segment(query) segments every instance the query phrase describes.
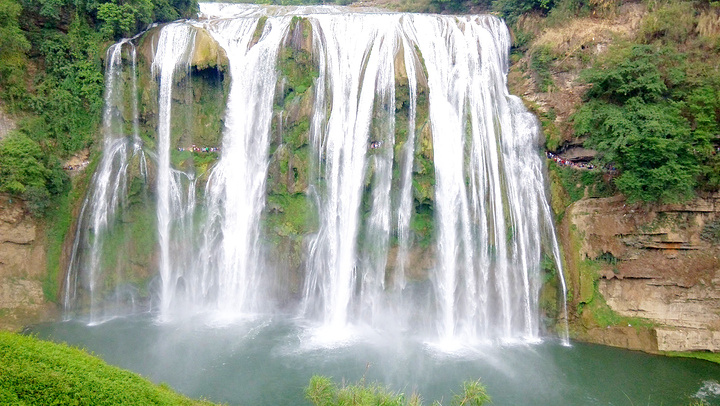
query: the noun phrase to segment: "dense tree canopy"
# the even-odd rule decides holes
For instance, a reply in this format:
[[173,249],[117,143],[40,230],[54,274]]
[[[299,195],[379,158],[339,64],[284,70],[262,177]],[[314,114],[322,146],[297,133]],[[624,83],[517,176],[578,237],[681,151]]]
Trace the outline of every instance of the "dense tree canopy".
[[150,23],[173,20],[194,15],[197,10],[197,2],[193,0],[112,0],[108,1],[84,0],[0,0],[0,95],[4,109],[15,113],[21,118],[18,130],[0,142],[0,192],[7,192],[24,197],[35,214],[42,214],[54,197],[67,191],[67,177],[61,169],[60,159],[91,145],[97,134],[101,118],[104,80],[101,56],[108,43],[122,36],[134,35]]
[[[600,164],[611,164],[619,170],[615,185],[632,200],[651,201],[681,201],[691,197],[699,190],[717,190],[720,186],[720,154],[717,150],[720,136],[720,73],[717,68],[719,41],[712,33],[704,35],[698,11],[720,7],[718,1],[697,0],[659,3],[643,21],[637,38],[630,42],[615,45],[583,73],[583,78],[590,86],[583,104],[573,118],[574,133],[587,137],[586,145],[599,151]],[[29,149],[30,141],[42,151],[44,159],[34,158],[42,170],[32,170],[28,167],[11,167],[22,164],[10,155],[0,157],[0,172],[9,177],[0,184],[0,190],[18,194],[26,193],[28,187],[43,189],[41,195],[59,193],[63,188],[49,186],[30,174],[52,172],[57,161],[91,145],[97,134],[101,116],[103,84],[101,57],[108,43],[120,37],[133,35],[151,23],[192,16],[197,10],[196,0],[0,0],[0,96],[5,110],[17,113],[22,119],[16,135],[1,142],[0,154],[10,154],[13,147]],[[606,0],[424,0],[413,3],[414,11],[461,12],[469,7],[478,7],[493,11],[505,18],[515,29],[515,45],[527,43],[527,34],[513,25],[522,14],[551,15],[570,12],[569,16],[617,2]],[[554,55],[534,50],[531,68],[544,78],[543,88],[552,88],[550,72],[539,72],[553,63]],[[261,3],[294,4],[313,2],[347,4],[350,0],[255,0]]]
[[[681,50],[676,41],[684,35],[670,29],[663,29],[654,24],[644,31],[643,42],[617,44],[590,69],[583,72],[583,79],[591,86],[585,95],[586,100],[573,117],[575,132],[588,138],[584,145],[597,150],[602,164],[614,165],[619,172],[614,185],[632,201],[659,202],[679,202],[693,198],[698,190],[717,190],[720,185],[720,168],[717,151],[720,134],[720,82],[717,70],[712,68],[713,60]],[[683,24],[679,15],[666,21],[666,25]],[[661,8],[658,12],[663,19],[668,11]],[[687,36],[689,30],[681,30]]]

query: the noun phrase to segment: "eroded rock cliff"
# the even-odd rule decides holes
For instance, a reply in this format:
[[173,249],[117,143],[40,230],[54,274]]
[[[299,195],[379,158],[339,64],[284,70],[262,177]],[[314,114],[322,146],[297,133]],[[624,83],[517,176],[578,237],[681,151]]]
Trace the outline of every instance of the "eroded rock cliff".
[[[681,205],[628,205],[622,197],[580,200],[569,207],[561,226],[570,280],[573,292],[572,303],[577,310],[579,337],[610,345],[653,351],[720,351],[720,250],[714,230],[720,220],[720,195],[716,194]],[[597,314],[604,311],[602,302],[619,316],[604,320]]]
[[30,323],[38,321],[50,316],[55,308],[54,304],[47,303],[43,291],[43,279],[46,275],[46,261],[44,241],[44,237],[36,221],[26,213],[22,201],[4,195],[0,197],[0,329],[18,330]]

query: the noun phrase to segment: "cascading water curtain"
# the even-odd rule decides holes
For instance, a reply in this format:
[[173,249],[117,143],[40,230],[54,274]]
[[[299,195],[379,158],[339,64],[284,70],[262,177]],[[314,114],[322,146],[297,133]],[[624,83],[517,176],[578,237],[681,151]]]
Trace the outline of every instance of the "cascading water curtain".
[[[443,339],[480,337],[491,338],[536,338],[539,333],[537,304],[539,276],[541,218],[537,212],[537,202],[545,200],[543,183],[530,184],[522,190],[518,187],[528,180],[520,177],[523,167],[533,166],[539,169],[542,162],[536,150],[536,129],[530,136],[517,132],[517,112],[509,108],[510,98],[506,91],[507,55],[509,39],[506,27],[498,20],[491,17],[457,19],[416,16],[405,21],[414,28],[416,42],[425,62],[428,73],[436,178],[436,207],[438,262],[432,279],[436,298],[438,335]],[[525,138],[527,155],[518,157],[516,148],[516,138]]]
[[188,285],[192,300],[210,310],[219,312],[221,317],[235,317],[265,310],[262,306],[263,300],[260,284],[262,271],[259,239],[260,229],[259,222],[265,203],[265,186],[267,173],[270,124],[273,111],[273,97],[277,79],[276,59],[280,45],[292,17],[280,17],[267,21],[257,43],[250,47],[260,16],[250,16],[246,18],[212,22],[209,26],[210,33],[227,52],[232,78],[226,111],[222,145],[222,157],[211,173],[206,188],[207,219],[201,231],[199,249],[201,261],[195,265],[195,275]]
[[[290,272],[283,269],[266,269],[265,260],[279,248],[262,244],[273,114],[283,107],[274,100],[280,85],[278,57],[299,17],[307,21],[317,77],[311,85],[314,106],[308,110],[310,159],[306,197],[317,212],[318,230],[306,238],[299,303],[301,316],[334,331],[358,324],[427,333],[444,341],[537,340],[542,332],[538,299],[541,286],[540,260],[544,253],[554,258],[564,292],[559,250],[545,193],[537,121],[507,89],[509,34],[503,22],[491,16],[454,17],[389,13],[351,13],[342,8],[274,8],[272,16],[259,6],[202,4],[205,20],[174,23],[161,28],[152,68],[159,81],[156,183],[160,318],[167,320],[177,315],[209,311],[233,317],[270,311],[268,272]],[[178,170],[171,162],[173,85],[187,73],[198,30],[207,32],[227,56],[230,84],[222,134],[222,154],[198,188],[202,200],[195,204],[195,176]],[[113,156],[112,118],[115,60],[109,55],[106,104],[106,150],[83,213],[93,213],[93,237],[77,234],[71,278],[93,280],[100,271],[101,231],[122,193],[123,179],[108,183],[100,179],[122,173]],[[74,300],[73,281],[68,280],[68,301]],[[418,230],[430,228],[423,240],[420,244]]]
[[[135,75],[135,47],[126,39],[108,48],[105,76],[105,88],[102,132],[103,136],[103,154],[91,182],[91,186],[80,211],[64,286],[63,305],[67,312],[88,310],[90,323],[101,322],[118,314],[131,313],[137,310],[134,306],[135,296],[132,288],[126,289],[122,282],[126,264],[117,251],[107,253],[104,249],[105,241],[111,233],[116,233],[116,215],[126,205],[128,168],[136,156],[140,166],[144,166],[144,156],[137,143],[137,105],[133,103],[130,135],[125,127],[125,102],[123,97],[127,83],[123,78],[122,49],[129,49],[131,62],[130,75]],[[136,83],[133,79],[130,93],[136,93]]]
[[[151,69],[159,82],[159,105],[157,137],[158,141],[156,193],[157,197],[157,228],[159,247],[159,271],[161,284],[160,299],[160,319],[167,319],[172,311],[171,306],[177,290],[178,273],[185,264],[172,261],[171,250],[175,254],[178,250],[172,250],[174,233],[182,235],[186,231],[172,226],[183,226],[182,222],[173,222],[173,219],[182,218],[187,204],[186,196],[178,178],[179,173],[172,168],[170,161],[172,109],[172,94],[175,73],[182,70],[187,76],[189,68],[189,60],[196,32],[191,26],[183,23],[174,23],[164,27],[161,31]],[[194,197],[194,192],[187,194]]]

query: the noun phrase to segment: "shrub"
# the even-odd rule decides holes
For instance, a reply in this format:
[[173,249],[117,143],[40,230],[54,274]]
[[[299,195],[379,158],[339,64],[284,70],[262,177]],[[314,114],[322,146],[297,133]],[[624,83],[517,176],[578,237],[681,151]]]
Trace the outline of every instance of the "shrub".
[[534,70],[538,77],[538,87],[540,92],[548,92],[554,84],[551,71],[551,63],[556,59],[552,52],[551,47],[546,45],[537,48],[532,51],[531,56],[530,67]]
[[39,144],[26,136],[21,134],[15,134],[1,141],[0,144],[0,191],[4,191],[16,194],[21,194],[25,192],[28,187],[45,188],[45,183],[47,178],[48,172],[43,163],[43,152]]
[[674,68],[685,56],[667,48],[631,44],[620,46],[609,52],[609,56],[584,73],[583,78],[592,85],[585,96],[587,101],[572,117],[575,133],[587,136],[586,145],[599,151],[601,163],[613,163],[621,173],[615,180],[616,187],[632,201],[657,202],[681,202],[694,197],[696,188],[710,186],[720,181],[714,174],[711,135],[719,130],[717,112],[719,102],[715,87],[705,89],[696,87],[688,81],[685,70]]
[[30,49],[30,45],[19,26],[18,19],[22,8],[13,0],[0,0],[0,83],[1,95],[4,100],[8,101],[11,109],[17,109],[25,99],[25,78],[27,59],[26,54]]
[[[316,406],[334,406],[338,405],[349,406],[420,406],[422,402],[418,395],[413,394],[408,399],[403,393],[396,393],[376,383],[367,385],[363,379],[359,383],[340,387],[327,377],[321,376],[313,376],[305,392],[306,399]],[[455,395],[452,401],[452,405],[463,406],[480,406],[492,401],[487,393],[485,387],[479,381],[463,382],[463,393]],[[432,404],[441,406],[440,402],[436,401]]]
[[25,191],[22,196],[25,201],[26,206],[31,215],[35,217],[42,217],[46,212],[50,205],[50,194],[45,187],[31,186],[25,189]]
[[682,1],[667,3],[655,11],[647,15],[642,22],[639,35],[648,43],[658,39],[680,43],[684,42],[694,32],[696,23],[695,18],[695,6],[692,2]]
[[53,202],[52,197],[67,192],[70,186],[69,178],[62,169],[59,161],[51,154],[46,154],[38,143],[22,133],[16,133],[0,142],[0,191],[7,192],[17,196],[21,196],[26,202],[27,209],[34,217],[42,217]]
[[492,9],[506,19],[510,24],[514,24],[520,15],[532,12],[539,12],[546,15],[555,5],[555,0],[495,0],[492,4]]

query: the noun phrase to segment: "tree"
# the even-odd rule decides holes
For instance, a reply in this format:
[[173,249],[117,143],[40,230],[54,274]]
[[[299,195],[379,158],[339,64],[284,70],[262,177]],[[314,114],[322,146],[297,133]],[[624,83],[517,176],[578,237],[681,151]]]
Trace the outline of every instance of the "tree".
[[2,89],[2,98],[11,103],[10,107],[14,109],[18,107],[17,103],[23,100],[25,95],[25,76],[27,59],[26,54],[30,49],[30,44],[21,30],[18,23],[18,19],[21,9],[20,5],[13,0],[0,0],[0,89]]
[[[631,201],[658,202],[680,202],[693,198],[698,181],[702,151],[708,151],[707,130],[693,129],[684,104],[672,98],[672,90],[682,84],[682,75],[675,71],[662,69],[668,59],[677,59],[678,55],[646,45],[634,45],[627,48],[621,48],[586,72],[584,78],[591,86],[585,96],[587,101],[572,118],[576,134],[588,136],[586,145],[597,150],[603,163],[612,163],[621,172],[614,185]],[[694,115],[701,120],[709,121],[699,112]]]

